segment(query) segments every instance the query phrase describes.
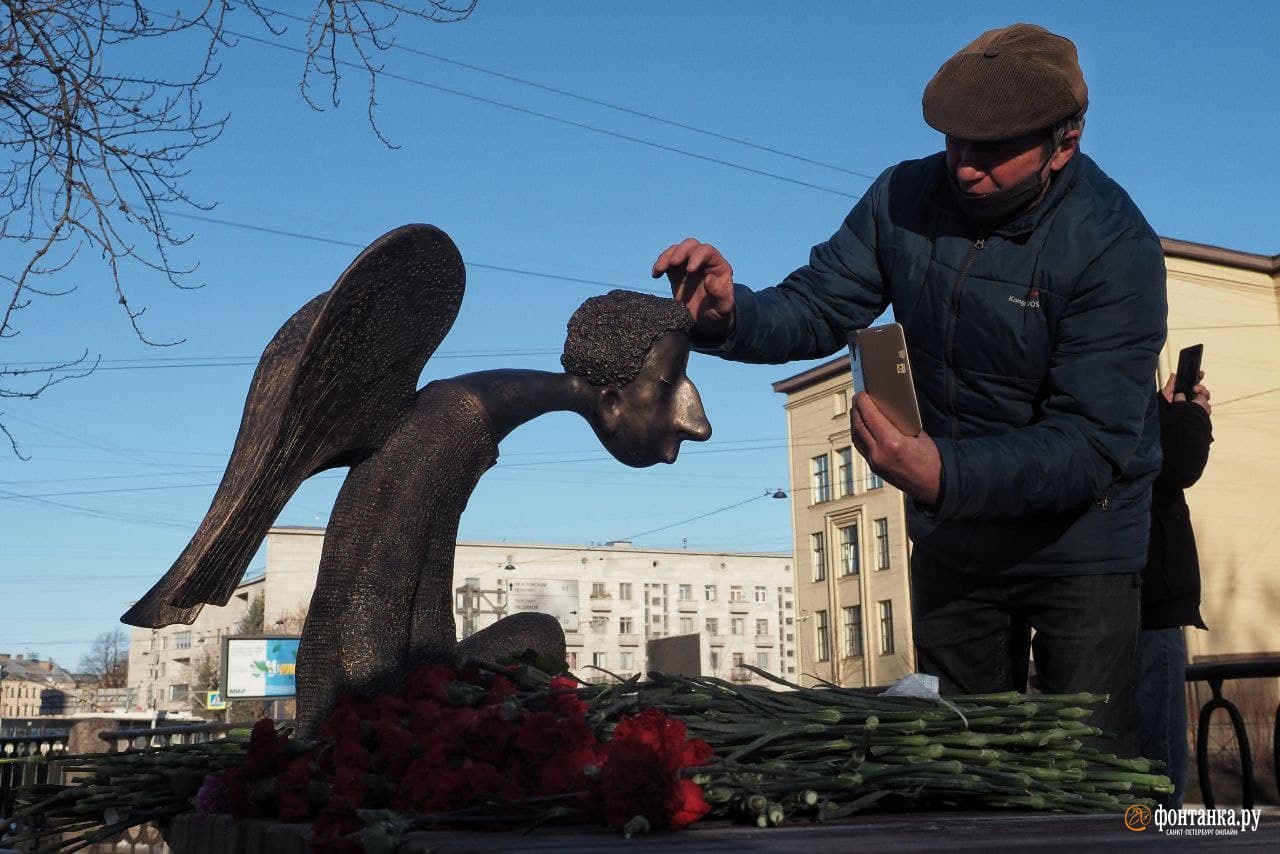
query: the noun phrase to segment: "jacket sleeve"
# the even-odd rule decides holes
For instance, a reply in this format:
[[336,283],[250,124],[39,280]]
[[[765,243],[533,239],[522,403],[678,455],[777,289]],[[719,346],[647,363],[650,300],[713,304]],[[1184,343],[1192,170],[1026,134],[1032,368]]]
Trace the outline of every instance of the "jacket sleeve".
[[1154,418],[1153,383],[1158,355],[1166,335],[1167,304],[1164,259],[1159,243],[1150,235],[1124,238],[1112,244],[1083,271],[1059,321],[1045,384],[1041,416],[1034,424],[1000,435],[951,440],[935,438],[943,465],[944,490],[936,511],[939,518],[1023,518],[1082,510],[1103,495],[1117,479],[1152,472],[1159,461],[1139,459],[1145,432],[1156,427],[1147,423],[1149,411]]
[[1201,406],[1189,401],[1177,401],[1169,404],[1161,399],[1161,440],[1163,448],[1163,463],[1154,485],[1157,490],[1186,490],[1199,480],[1207,463],[1212,436],[1210,415]]
[[756,292],[742,285],[735,285],[735,323],[733,333],[721,347],[698,349],[736,361],[775,364],[794,360],[819,358],[831,355],[847,345],[847,332],[870,325],[886,308],[890,300],[881,274],[877,222],[893,169],[884,172],[847,216],[836,233],[827,241],[812,248],[808,264],[794,271],[779,285]]

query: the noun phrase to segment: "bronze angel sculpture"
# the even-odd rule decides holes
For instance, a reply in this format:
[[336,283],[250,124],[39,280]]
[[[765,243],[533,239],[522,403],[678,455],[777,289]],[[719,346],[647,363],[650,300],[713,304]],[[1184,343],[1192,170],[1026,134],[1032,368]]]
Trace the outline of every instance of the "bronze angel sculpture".
[[361,252],[330,290],[309,301],[282,326],[264,352],[249,388],[242,421],[224,477],[198,530],[171,568],[122,618],[142,628],[192,622],[204,604],[225,605],[278,514],[306,477],[327,469],[350,467],[327,526],[317,581],[297,658],[299,731],[311,735],[342,692],[370,694],[396,688],[411,668],[467,658],[490,660],[529,648],[545,655],[564,656],[564,635],[553,616],[529,613],[512,615],[458,643],[452,610],[454,552],[460,515],[479,479],[497,460],[499,442],[516,427],[546,412],[568,410],[581,414],[613,457],[636,468],[675,460],[682,440],[707,440],[711,431],[696,389],[686,375],[691,318],[676,300],[623,290],[588,299],[571,317],[562,362],[566,373],[509,369],[484,371],[433,382],[416,390],[418,374],[456,319],[466,279],[461,256],[447,234],[429,225],[408,225],[387,233]]

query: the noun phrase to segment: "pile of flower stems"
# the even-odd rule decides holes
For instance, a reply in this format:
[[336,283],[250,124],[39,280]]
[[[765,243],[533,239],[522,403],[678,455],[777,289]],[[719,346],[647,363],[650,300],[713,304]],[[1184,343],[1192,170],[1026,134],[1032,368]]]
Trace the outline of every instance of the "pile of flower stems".
[[760,675],[786,686],[786,691],[710,678],[661,675],[583,690],[603,724],[638,707],[655,706],[684,720],[691,735],[705,739],[716,750],[717,764],[693,771],[716,815],[771,826],[795,817],[830,819],[850,815],[879,802],[878,807],[931,806],[957,809],[1014,808],[1082,812],[1121,811],[1135,803],[1153,804],[1153,796],[1174,790],[1168,778],[1152,772],[1163,765],[1141,758],[1120,758],[1085,744],[1102,733],[1085,722],[1093,705],[1107,697],[1088,694],[1052,695],[995,694],[946,697],[947,703],[834,687],[802,688],[757,670]]
[[20,808],[12,818],[21,831],[4,844],[38,844],[40,851],[74,851],[112,838],[131,827],[154,821],[160,822],[192,809],[191,800],[206,775],[244,763],[248,730],[235,737],[192,745],[178,745],[114,754],[97,754],[61,761],[67,785],[37,785],[20,789]]

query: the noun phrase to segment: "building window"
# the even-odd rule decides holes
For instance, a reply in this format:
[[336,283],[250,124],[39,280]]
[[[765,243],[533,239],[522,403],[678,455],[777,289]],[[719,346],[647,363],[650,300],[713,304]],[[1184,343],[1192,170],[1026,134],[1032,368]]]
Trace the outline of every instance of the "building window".
[[619,599],[622,601],[631,601],[633,596],[632,589],[632,583],[628,582],[621,582],[619,585]]
[[869,469],[868,470],[868,489],[878,489],[884,487],[884,481],[879,475]]
[[570,671],[578,669],[579,663],[579,655],[577,651],[566,651],[566,663]]
[[755,664],[759,668],[765,670],[769,669],[769,653],[766,651],[757,651]]
[[169,697],[170,701],[182,701],[188,699],[189,687],[187,684],[170,684]]
[[590,597],[593,599],[609,598],[609,595],[605,582],[593,582]]
[[680,584],[678,587],[678,602],[685,602],[692,600],[692,584]]
[[757,637],[766,636],[769,634],[769,624],[767,619],[756,619],[756,633]]
[[634,655],[632,652],[624,651],[620,653],[620,668],[624,673],[628,673],[634,671]]
[[745,662],[745,657],[744,653],[738,652],[732,653],[732,665],[735,667],[741,667]]
[[719,670],[720,662],[720,656],[718,651],[712,650],[709,655],[710,670],[714,673]]
[[740,636],[744,634],[745,619],[740,617],[731,618],[731,635]]
[[718,618],[707,618],[705,623],[706,631],[708,635],[714,636],[719,634],[718,627]]
[[844,653],[846,657],[860,657],[864,655],[861,609],[860,605],[843,607],[844,633]]
[[695,632],[694,625],[694,617],[682,616],[680,619],[680,634],[692,634]]
[[813,578],[814,582],[826,580],[825,536],[824,532],[811,533],[811,548],[813,564]]
[[844,497],[855,494],[854,464],[853,448],[849,447],[844,447],[837,450],[838,468],[837,472],[839,496]]
[[192,633],[189,631],[181,631],[174,634],[174,645],[176,649],[190,649],[192,641]]
[[849,399],[848,390],[842,389],[833,394],[833,417],[840,417],[849,411]]
[[608,617],[602,616],[592,616],[590,626],[591,632],[595,634],[602,634],[606,633],[608,625]]
[[704,594],[705,600],[709,602],[716,601],[717,597],[717,588],[715,584],[710,584],[704,586]]
[[746,602],[744,591],[742,587],[738,585],[734,585],[730,587],[729,600],[732,603]]
[[888,524],[888,518],[879,518],[874,521],[877,553],[877,569],[881,570],[890,569],[890,558]]
[[619,617],[619,632],[622,634],[634,634],[634,629],[633,618],[629,616]]
[[603,668],[607,667],[607,653],[603,652],[593,652],[592,657],[593,665],[599,668]]
[[885,655],[892,654],[894,650],[892,600],[883,600],[879,602],[880,624],[880,638],[881,654]]
[[831,500],[828,456],[824,454],[817,457],[812,458],[811,462],[813,498],[814,504]]
[[826,661],[830,659],[829,629],[828,620],[828,615],[826,610],[815,611],[815,637],[816,659],[820,661]]
[[839,529],[840,539],[840,551],[839,555],[841,574],[843,576],[857,575],[860,571],[859,540],[857,524],[852,524]]
[[767,602],[767,587],[763,586],[755,586],[755,602],[760,603]]

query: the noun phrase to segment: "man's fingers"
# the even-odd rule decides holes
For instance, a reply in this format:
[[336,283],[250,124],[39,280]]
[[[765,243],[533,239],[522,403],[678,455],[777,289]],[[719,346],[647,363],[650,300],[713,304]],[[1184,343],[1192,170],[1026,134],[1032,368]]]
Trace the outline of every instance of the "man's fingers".
[[652,278],[657,278],[675,268],[686,266],[689,254],[701,243],[692,238],[687,238],[678,244],[674,244],[662,252],[654,264],[651,272]]
[[864,392],[855,395],[855,407],[876,444],[898,437],[903,435],[883,414],[872,398]]

